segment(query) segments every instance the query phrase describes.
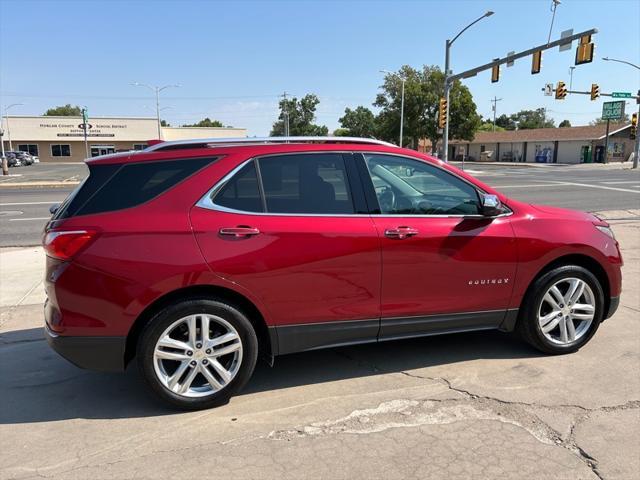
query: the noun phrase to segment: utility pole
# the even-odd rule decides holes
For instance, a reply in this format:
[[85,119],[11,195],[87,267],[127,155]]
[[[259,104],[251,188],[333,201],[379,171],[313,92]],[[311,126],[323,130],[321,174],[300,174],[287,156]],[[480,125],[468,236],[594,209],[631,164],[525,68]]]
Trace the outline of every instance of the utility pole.
[[572,90],[572,86],[573,74],[576,67],[575,66],[571,66],[569,67],[570,71],[570,83],[569,90]]
[[493,126],[492,131],[495,132],[496,120],[497,102],[503,100],[502,98],[498,98],[494,96],[494,98],[490,101],[494,104],[492,105],[493,117]]
[[87,137],[88,135],[88,127],[89,129],[88,120],[88,111],[86,107],[86,106],[82,108],[83,128],[85,151],[86,158],[89,158],[89,154],[88,141]]
[[0,158],[2,170],[3,175],[7,175],[9,174],[8,169],[8,162],[5,155],[4,142],[3,135],[4,137],[4,129],[2,128],[1,121],[0,122],[0,143],[1,153]]
[[284,137],[289,137],[290,135],[290,131],[289,116],[287,100],[287,92],[285,91],[282,95],[284,103],[283,114]]
[[9,151],[13,151],[11,138],[9,121],[9,117],[8,110],[16,106],[25,105],[21,103],[15,103],[9,105],[4,109],[5,115],[5,121],[7,133],[9,147]]

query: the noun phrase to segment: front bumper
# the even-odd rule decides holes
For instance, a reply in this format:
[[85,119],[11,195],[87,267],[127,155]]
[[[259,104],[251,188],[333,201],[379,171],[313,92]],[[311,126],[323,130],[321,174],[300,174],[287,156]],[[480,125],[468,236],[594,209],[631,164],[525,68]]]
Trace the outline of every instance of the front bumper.
[[91,370],[109,372],[116,372],[125,370],[124,356],[126,341],[126,337],[103,337],[81,336],[61,336],[50,330],[45,323],[45,336],[51,348],[63,357],[78,367]]

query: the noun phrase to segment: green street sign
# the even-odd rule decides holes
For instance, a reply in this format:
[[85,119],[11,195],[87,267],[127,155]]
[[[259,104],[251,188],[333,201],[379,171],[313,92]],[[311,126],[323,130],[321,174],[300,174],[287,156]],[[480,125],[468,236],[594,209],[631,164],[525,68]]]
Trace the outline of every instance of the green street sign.
[[624,117],[625,103],[624,101],[614,101],[612,102],[604,102],[602,112],[602,120],[620,120]]
[[612,92],[612,97],[615,98],[631,98],[632,96],[630,92]]
[[85,109],[82,109],[83,124],[84,123],[88,123],[88,111],[85,107]]

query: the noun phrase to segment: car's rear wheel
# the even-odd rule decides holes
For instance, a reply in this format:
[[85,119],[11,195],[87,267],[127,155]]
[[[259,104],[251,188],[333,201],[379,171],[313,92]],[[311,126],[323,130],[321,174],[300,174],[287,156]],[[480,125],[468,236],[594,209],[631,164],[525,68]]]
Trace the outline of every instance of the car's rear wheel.
[[255,367],[258,348],[256,334],[250,322],[244,314],[231,305],[207,298],[195,298],[180,302],[156,314],[147,325],[139,339],[138,348],[138,364],[143,377],[148,385],[160,399],[173,406],[191,410],[208,408],[225,403],[248,381]]
[[602,321],[604,309],[604,292],[598,280],[589,270],[579,266],[569,265],[556,268],[546,273],[534,281],[525,298],[518,323],[518,329],[525,340],[537,349],[550,354],[559,354],[575,352],[591,339]]

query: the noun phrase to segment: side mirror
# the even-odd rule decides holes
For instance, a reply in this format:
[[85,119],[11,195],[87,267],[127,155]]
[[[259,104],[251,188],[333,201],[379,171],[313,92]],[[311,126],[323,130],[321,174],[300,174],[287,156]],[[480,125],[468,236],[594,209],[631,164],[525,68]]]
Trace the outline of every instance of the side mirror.
[[49,209],[50,214],[53,215],[57,212],[60,206],[60,204],[58,203],[51,205]]
[[503,208],[500,200],[497,195],[489,194],[484,194],[480,193],[481,205],[481,214],[486,217],[495,217],[505,212]]

